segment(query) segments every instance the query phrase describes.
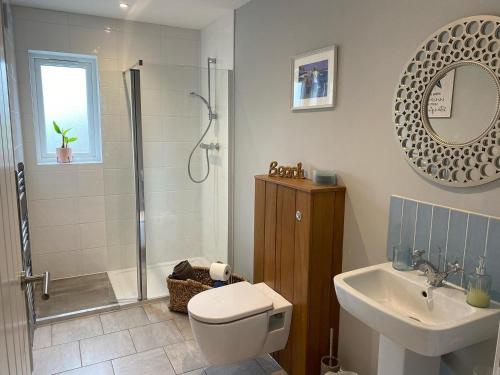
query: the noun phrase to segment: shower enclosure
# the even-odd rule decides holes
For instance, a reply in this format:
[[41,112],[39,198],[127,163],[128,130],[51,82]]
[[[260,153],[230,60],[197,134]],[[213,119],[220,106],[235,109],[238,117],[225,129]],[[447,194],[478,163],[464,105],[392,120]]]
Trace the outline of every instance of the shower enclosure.
[[[166,279],[178,262],[187,259],[194,265],[208,265],[213,261],[229,262],[228,256],[229,136],[232,75],[230,71],[217,69],[210,63],[207,68],[184,66],[163,66],[140,62],[123,73],[123,77],[132,133],[134,179],[135,191],[135,258],[132,267],[109,270],[108,274],[118,300],[122,301],[163,297],[168,295]],[[205,97],[210,97],[214,115],[209,116],[207,104],[192,93]],[[208,150],[199,139],[206,131],[205,140],[220,147]],[[190,179],[189,168],[196,181],[208,175],[202,184]]]
[[[187,259],[194,265],[207,265],[215,261],[232,262],[230,244],[230,171],[232,127],[232,71],[218,69],[212,60],[210,67],[211,83],[208,82],[209,70],[205,67],[149,64],[141,61],[134,66],[122,72],[115,71],[102,73],[100,78],[103,115],[103,183],[105,242],[106,257],[100,258],[102,271],[97,278],[110,284],[107,289],[100,284],[93,289],[95,275],[83,275],[53,281],[54,290],[49,301],[35,301],[41,306],[51,306],[50,313],[39,314],[39,318],[51,320],[55,317],[99,309],[108,309],[144,300],[169,296],[166,279],[178,262]],[[74,311],[59,311],[54,305],[58,293],[62,296],[76,295],[71,284],[75,282],[86,290],[92,290],[93,302]],[[209,120],[207,104],[192,92],[204,98],[210,97],[213,114]],[[190,162],[190,170],[194,181],[202,180],[210,169],[208,176],[202,183],[193,183],[188,174],[188,161],[195,146]],[[205,131],[205,138],[198,142]]]

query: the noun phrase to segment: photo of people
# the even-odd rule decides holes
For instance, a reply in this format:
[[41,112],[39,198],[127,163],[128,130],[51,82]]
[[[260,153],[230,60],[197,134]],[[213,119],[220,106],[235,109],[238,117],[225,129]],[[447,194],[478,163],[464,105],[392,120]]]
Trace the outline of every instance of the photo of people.
[[299,75],[298,79],[300,86],[300,99],[307,99],[323,97],[327,97],[328,87],[328,61],[327,59],[316,62],[299,66]]
[[327,108],[331,108],[334,106],[336,94],[336,60],[337,62],[336,46],[332,46],[319,50],[313,51],[292,57],[292,76],[291,99],[291,110],[301,110]]

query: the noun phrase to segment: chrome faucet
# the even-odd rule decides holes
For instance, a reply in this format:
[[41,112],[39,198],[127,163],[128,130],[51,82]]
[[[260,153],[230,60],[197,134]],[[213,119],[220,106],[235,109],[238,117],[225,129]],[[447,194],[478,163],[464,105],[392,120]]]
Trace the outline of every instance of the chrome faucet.
[[448,263],[449,270],[442,272],[429,261],[422,258],[422,255],[426,252],[422,250],[414,250],[412,257],[412,265],[414,269],[422,271],[426,275],[428,284],[433,287],[442,287],[447,278],[451,275],[459,272],[463,272],[463,268],[459,264],[458,262]]

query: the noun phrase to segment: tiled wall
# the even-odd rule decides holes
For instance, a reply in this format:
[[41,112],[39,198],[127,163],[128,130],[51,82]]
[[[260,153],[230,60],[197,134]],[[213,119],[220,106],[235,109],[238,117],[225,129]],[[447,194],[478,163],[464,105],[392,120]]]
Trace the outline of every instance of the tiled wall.
[[[187,187],[185,171],[188,145],[199,132],[199,108],[193,109],[184,90],[197,83],[198,73],[191,75],[189,67],[198,66],[200,58],[200,31],[20,7],[14,7],[14,19],[20,105],[26,161],[34,268],[36,272],[50,270],[55,278],[135,266],[135,199],[133,186],[131,137],[121,70],[142,58],[148,67],[154,64],[169,64],[173,68],[143,74],[143,104],[145,147],[146,180],[150,182],[146,199],[152,213],[169,205],[181,211],[188,207],[190,211],[172,222],[172,215],[161,211],[149,226],[150,244],[159,250],[150,252],[150,261],[160,261],[171,255],[165,250],[170,248],[178,260],[186,243],[200,242],[199,216],[192,214],[200,205],[196,204],[199,192]],[[104,163],[100,164],[60,165],[38,166],[36,162],[27,54],[28,49],[97,54],[99,64]],[[168,85],[175,89],[160,91],[157,85]],[[171,238],[181,238],[183,243],[172,243]],[[167,186],[168,193],[158,186]]]
[[5,9],[6,15],[5,14],[4,31],[5,55],[7,66],[7,76],[9,95],[10,118],[12,131],[12,136],[14,152],[14,157],[16,164],[20,162],[24,161],[23,141],[22,137],[21,120],[18,86],[17,70],[16,65],[15,47],[13,21],[12,10],[10,3],[7,0]]
[[500,302],[500,219],[432,204],[399,197],[392,195],[390,205],[390,213],[387,246],[387,257],[391,259],[394,246],[400,244],[412,249],[426,250],[424,257],[443,270],[446,264],[457,261],[464,267],[465,271],[463,275],[458,274],[450,277],[449,281],[463,287],[467,287],[467,275],[474,271],[474,268],[477,264],[479,256],[484,255],[487,260],[487,272],[493,276],[492,298]]

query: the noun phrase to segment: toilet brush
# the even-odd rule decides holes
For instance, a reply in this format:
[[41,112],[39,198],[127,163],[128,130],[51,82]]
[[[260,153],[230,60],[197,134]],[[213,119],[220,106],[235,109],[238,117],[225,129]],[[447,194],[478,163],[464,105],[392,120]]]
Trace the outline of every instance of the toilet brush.
[[329,351],[329,365],[332,366],[332,362],[333,346],[333,332],[334,332],[333,328],[330,328],[330,334]]

